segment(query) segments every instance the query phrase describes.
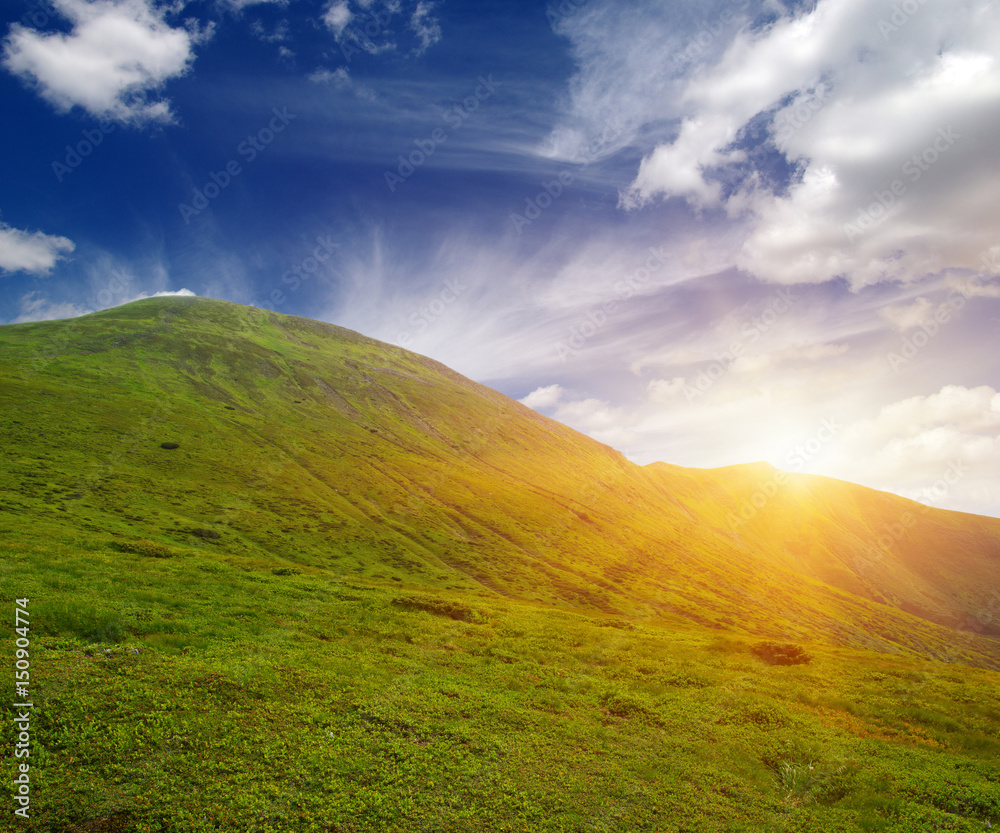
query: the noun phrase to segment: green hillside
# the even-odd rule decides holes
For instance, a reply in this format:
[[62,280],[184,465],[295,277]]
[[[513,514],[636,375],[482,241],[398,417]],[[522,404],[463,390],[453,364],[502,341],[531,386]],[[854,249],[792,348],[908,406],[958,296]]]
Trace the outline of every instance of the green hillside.
[[[788,479],[745,521],[738,513],[775,473],[756,466],[707,471],[632,464],[616,452],[426,358],[327,324],[206,299],[154,298],[77,319],[0,327],[0,516],[3,599],[30,598],[36,757],[30,830],[979,830],[1000,817],[1000,770],[996,766],[1000,520],[939,511],[854,485],[802,475]],[[797,646],[813,659],[790,666],[775,658]]]

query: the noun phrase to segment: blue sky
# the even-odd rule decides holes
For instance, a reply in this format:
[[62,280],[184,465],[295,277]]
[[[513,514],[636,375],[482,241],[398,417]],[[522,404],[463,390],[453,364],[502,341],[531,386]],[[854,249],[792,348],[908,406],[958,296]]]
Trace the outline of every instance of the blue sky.
[[66,318],[162,292],[193,293],[331,321],[429,355],[623,451],[634,461],[713,466],[767,459],[783,469],[830,474],[950,508],[1000,515],[1000,201],[1000,65],[1000,12],[995,3],[867,0],[684,2],[457,2],[453,0],[210,0],[27,0],[2,6],[3,189],[0,193],[0,322]]

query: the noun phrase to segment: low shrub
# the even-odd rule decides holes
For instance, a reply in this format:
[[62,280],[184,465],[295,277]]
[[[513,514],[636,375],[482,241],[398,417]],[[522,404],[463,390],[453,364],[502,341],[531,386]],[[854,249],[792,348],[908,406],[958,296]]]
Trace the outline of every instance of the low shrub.
[[174,550],[162,544],[145,539],[138,539],[134,540],[117,542],[115,545],[119,551],[148,557],[159,558],[170,558],[175,557],[179,554]]
[[761,642],[750,649],[754,654],[770,665],[787,665],[802,664],[810,662],[812,657],[799,646],[791,644],[785,644],[770,642]]
[[393,605],[408,610],[421,610],[435,615],[444,616],[459,621],[475,621],[479,618],[474,610],[469,606],[461,603],[429,596],[411,595],[393,599]]

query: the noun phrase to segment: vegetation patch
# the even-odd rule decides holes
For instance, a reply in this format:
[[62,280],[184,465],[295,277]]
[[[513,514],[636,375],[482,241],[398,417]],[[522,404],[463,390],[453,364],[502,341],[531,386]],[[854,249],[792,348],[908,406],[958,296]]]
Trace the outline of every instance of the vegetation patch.
[[120,541],[115,543],[115,547],[121,552],[156,558],[171,558],[176,557],[179,553],[175,550],[162,544],[146,539],[139,539],[135,540]]
[[804,664],[810,662],[812,657],[799,646],[791,644],[785,644],[773,642],[760,642],[751,648],[751,652],[770,665],[787,665]]
[[472,622],[479,621],[482,617],[471,607],[462,603],[425,595],[410,595],[394,598],[392,604],[405,610],[418,610],[427,612],[434,615],[447,617],[459,621]]

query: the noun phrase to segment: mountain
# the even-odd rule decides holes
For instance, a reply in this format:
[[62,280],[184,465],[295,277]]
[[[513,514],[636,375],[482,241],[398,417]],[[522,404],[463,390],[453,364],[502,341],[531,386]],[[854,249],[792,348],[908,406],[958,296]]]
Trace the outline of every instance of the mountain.
[[1000,658],[994,642],[977,636],[999,633],[990,615],[1000,583],[1000,520],[936,510],[859,486],[805,475],[785,475],[763,464],[708,470],[633,465],[624,456],[426,358],[335,326],[214,300],[182,297],[149,299],[73,320],[13,325],[0,329],[4,447],[3,510],[29,514],[56,535],[88,534],[112,544],[147,540],[170,549],[209,545],[219,553],[436,588],[476,590],[549,605],[782,637],[946,656],[957,651],[988,665]]
[[17,695],[2,706],[9,748],[31,752],[0,764],[27,833],[468,831],[979,831],[1000,817],[1000,649],[995,616],[1000,585],[1000,521],[926,507],[849,483],[780,472],[765,464],[697,471],[661,463],[644,466],[426,358],[328,324],[208,299],[168,297],[144,300],[77,319],[0,326],[0,590],[20,629],[0,640],[0,664],[18,668]]

